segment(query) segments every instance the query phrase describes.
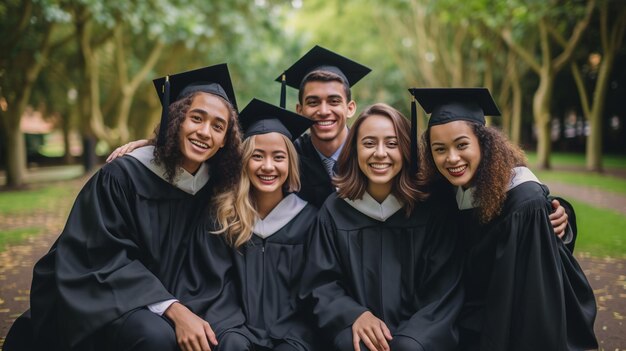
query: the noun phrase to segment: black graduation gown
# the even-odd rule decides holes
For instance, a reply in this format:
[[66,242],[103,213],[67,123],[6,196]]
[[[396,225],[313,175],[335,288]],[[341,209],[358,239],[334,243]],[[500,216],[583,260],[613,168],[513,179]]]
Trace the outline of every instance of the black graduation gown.
[[307,261],[302,280],[301,297],[313,314],[317,325],[332,342],[341,331],[351,326],[360,315],[368,310],[385,322],[393,336],[406,336],[418,342],[426,350],[450,350],[456,347],[458,338],[454,323],[462,305],[461,272],[462,260],[458,252],[457,233],[454,221],[446,220],[449,213],[434,203],[420,203],[409,218],[405,217],[404,209],[399,210],[384,222],[373,219],[363,214],[334,194],[329,197],[320,211],[312,232]]
[[486,225],[479,225],[474,209],[460,211],[467,255],[464,273],[466,300],[459,322],[462,333],[461,345],[464,350],[579,350],[596,348],[597,344],[593,330],[596,308],[593,292],[582,270],[568,249],[554,234],[548,218],[552,208],[547,199],[548,189],[535,182],[527,182],[509,190],[501,215]]
[[335,188],[332,184],[331,179],[325,168],[317,151],[313,145],[309,134],[303,134],[293,143],[299,156],[301,188],[297,195],[312,204],[316,207],[320,208],[328,196],[335,192]]
[[[38,345],[51,345],[57,342],[74,347],[88,349],[98,342],[94,336],[100,328],[131,310],[169,299],[178,298],[184,303],[195,296],[189,291],[183,275],[192,230],[205,214],[212,185],[210,181],[194,196],[182,191],[157,176],[132,157],[124,157],[107,164],[90,179],[78,195],[63,231],[54,246],[35,266],[31,294],[31,306],[35,337]],[[232,264],[227,247],[216,245],[211,247],[215,252],[211,266],[196,267],[196,269],[212,270],[214,277],[223,277]],[[229,287],[224,279],[216,281],[214,288],[219,292]],[[214,327],[219,332],[221,327],[216,319]],[[209,295],[217,299],[218,294]]]
[[300,281],[305,262],[304,246],[307,240],[310,228],[316,217],[317,209],[309,203],[286,225],[270,236],[264,239],[256,235],[234,254],[241,289],[242,304],[247,320],[246,326],[256,335],[255,345],[272,348],[282,342],[288,343],[298,350],[312,350],[313,331],[311,326],[298,308],[296,300],[300,285]]

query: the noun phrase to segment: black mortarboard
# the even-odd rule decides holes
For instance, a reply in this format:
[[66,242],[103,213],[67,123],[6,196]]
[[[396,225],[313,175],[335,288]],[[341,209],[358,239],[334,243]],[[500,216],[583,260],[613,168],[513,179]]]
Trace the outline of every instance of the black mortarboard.
[[162,113],[158,139],[156,144],[161,145],[165,142],[165,138],[168,121],[168,113],[170,102],[178,100],[189,94],[200,91],[213,94],[222,97],[231,103],[235,109],[237,108],[235,95],[228,69],[227,64],[224,63],[184,72],[155,79],[153,82],[162,105]]
[[308,129],[314,122],[307,118],[298,114],[285,109],[254,98],[239,114],[239,119],[244,135],[244,139],[254,135],[276,132],[283,134],[293,141]]
[[457,120],[465,120],[485,125],[485,116],[499,116],[500,112],[488,89],[483,88],[415,88],[409,90],[427,113],[431,114],[428,124],[429,127],[434,125],[443,124]]
[[285,107],[286,85],[299,90],[302,81],[310,72],[318,70],[332,72],[339,76],[351,87],[371,71],[371,69],[354,61],[317,45],[308,52],[280,75],[275,80],[282,83],[281,92],[281,107]]

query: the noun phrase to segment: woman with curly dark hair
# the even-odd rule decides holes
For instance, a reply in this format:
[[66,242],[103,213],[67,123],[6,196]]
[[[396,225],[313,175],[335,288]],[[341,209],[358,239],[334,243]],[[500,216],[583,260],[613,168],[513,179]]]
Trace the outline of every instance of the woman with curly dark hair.
[[[50,251],[35,265],[31,295],[31,308],[34,337],[28,341],[34,344],[33,349],[120,350],[144,350],[209,349],[209,343],[215,345],[224,333],[244,322],[239,305],[225,297],[236,295],[233,284],[226,278],[232,263],[227,245],[216,235],[207,251],[212,265],[199,267],[188,261],[193,230],[207,216],[210,200],[216,190],[223,190],[237,183],[241,167],[240,138],[234,93],[226,64],[186,72],[155,80],[155,84],[163,105],[163,114],[155,146],[145,146],[104,166],[87,183],[78,196],[63,231]],[[194,269],[212,277],[212,291],[202,296],[195,296],[194,272],[187,272]],[[170,94],[176,100],[169,104]]]
[[465,304],[458,321],[461,350],[572,350],[595,349],[597,345],[593,329],[596,307],[593,292],[583,272],[570,251],[555,235],[548,218],[551,211],[547,187],[541,184],[527,167],[524,153],[497,130],[486,126],[484,115],[500,115],[487,89],[460,89],[414,89],[413,93],[428,113],[432,112],[428,128],[423,137],[422,171],[430,182],[433,196],[456,197],[459,210],[461,235],[465,240],[466,259],[464,272]]
[[410,125],[401,113],[388,105],[379,103],[366,108],[359,116],[349,131],[348,138],[339,158],[338,173],[334,180],[338,192],[330,196],[321,208],[312,232],[300,295],[330,346],[325,349],[348,350],[455,350],[457,337],[454,322],[462,305],[462,294],[459,290],[461,261],[456,250],[456,229],[447,216],[452,212],[426,199],[410,166]]

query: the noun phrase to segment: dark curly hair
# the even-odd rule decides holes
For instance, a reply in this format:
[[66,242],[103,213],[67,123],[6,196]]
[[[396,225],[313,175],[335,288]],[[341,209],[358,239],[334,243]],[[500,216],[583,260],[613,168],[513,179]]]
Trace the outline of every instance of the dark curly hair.
[[[241,145],[241,133],[239,125],[237,112],[229,102],[221,97],[217,96],[227,107],[229,111],[229,119],[225,137],[224,147],[217,151],[215,155],[206,161],[210,167],[212,180],[215,189],[229,189],[237,184],[241,173],[242,162]],[[155,144],[158,137],[159,125],[155,129],[155,137],[149,142],[155,145],[154,157],[157,164],[162,164],[166,170],[165,177],[171,184],[181,172],[183,157],[180,147],[179,136],[181,126],[195,96],[202,92],[194,92],[170,104],[169,109],[169,119],[165,144],[159,146]]]
[[[526,166],[527,162],[524,152],[517,146],[510,142],[498,129],[471,122],[465,122],[470,126],[478,140],[481,154],[481,161],[472,180],[472,184],[475,188],[474,195],[474,205],[479,208],[478,216],[481,223],[486,223],[494,219],[501,211],[507,195],[508,187],[514,167]],[[433,159],[430,143],[430,127],[422,136],[422,152],[420,167],[432,193],[441,192],[444,186],[449,188],[449,183],[438,170]]]
[[404,203],[405,212],[408,217],[415,207],[417,202],[425,200],[428,195],[421,190],[422,181],[410,171],[410,123],[399,111],[384,103],[377,103],[366,108],[358,117],[350,129],[345,145],[340,154],[338,161],[338,174],[333,178],[333,182],[337,187],[337,193],[340,198],[347,198],[351,200],[362,198],[368,184],[368,179],[359,167],[357,152],[357,134],[364,121],[370,116],[379,115],[389,118],[394,126],[403,162],[402,168],[393,180],[392,189],[392,194]]

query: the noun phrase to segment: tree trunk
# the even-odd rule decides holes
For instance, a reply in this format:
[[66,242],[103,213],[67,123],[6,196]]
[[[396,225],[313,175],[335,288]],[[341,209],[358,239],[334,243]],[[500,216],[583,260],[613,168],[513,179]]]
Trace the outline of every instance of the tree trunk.
[[602,165],[602,121],[601,116],[589,115],[589,128],[590,130],[589,135],[586,140],[586,166],[587,170],[592,171],[600,172],[603,170]]
[[[88,105],[82,105],[80,118],[86,121],[85,126],[89,135],[94,136],[99,139],[107,141],[109,144],[113,144],[112,140],[116,139],[117,135],[105,126],[100,105],[99,66],[99,57],[92,45],[92,24],[89,19],[76,21],[75,25],[80,53],[79,58],[80,65],[78,70],[81,72],[83,80],[80,84],[79,91],[79,100],[86,100]],[[88,17],[83,11],[78,16],[79,18]]]
[[513,77],[511,77],[512,103],[511,121],[510,128],[511,126],[510,135],[511,141],[517,145],[521,145],[521,137],[522,115],[522,103],[523,97],[521,84],[516,66],[512,69]]
[[586,146],[586,166],[588,170],[602,172],[603,170],[602,157],[603,125],[602,121],[604,113],[606,94],[616,54],[623,44],[626,22],[626,7],[620,6],[620,11],[616,13],[616,19],[610,30],[608,24],[610,11],[608,5],[605,1],[600,8],[600,26],[601,40],[604,53],[602,61],[600,65],[593,97],[593,106],[589,112],[588,118],[590,126],[590,133],[587,139]]
[[70,133],[71,131],[70,126],[77,109],[75,105],[71,105],[66,111],[65,116],[62,120],[62,132],[63,136],[64,152],[63,163],[67,165],[71,164],[73,161],[73,157],[71,154]]
[[1,121],[5,135],[7,147],[6,155],[7,165],[7,187],[19,187],[23,185],[26,172],[26,147],[23,133],[20,130],[20,121],[29,101],[35,82],[45,63],[49,54],[51,44],[50,42],[51,34],[55,26],[53,23],[48,23],[35,59],[29,61],[21,67],[12,67],[15,63],[10,61],[8,70],[13,72],[17,71],[19,76],[18,83],[9,87],[15,92],[13,98],[7,97],[7,102],[8,108],[6,112],[0,113]]
[[606,92],[610,75],[614,60],[614,53],[605,53],[605,56],[599,68],[598,76],[594,92],[593,106],[588,117],[590,131],[586,141],[586,168],[591,171],[603,172],[602,157],[602,138],[603,126],[602,119],[604,112]]
[[[127,65],[125,64],[125,57],[118,57],[118,61],[123,61],[124,63],[118,63],[118,72],[126,78],[120,80],[121,100],[119,104],[119,110],[114,128],[119,131],[119,142],[121,143],[129,141],[129,133],[128,122],[132,104],[140,84],[154,67],[158,60],[164,47],[164,43],[159,41],[154,46],[144,66],[134,75],[130,81],[127,77]],[[119,38],[118,48],[123,46],[123,41]],[[119,55],[123,56],[123,52]]]
[[533,112],[537,136],[537,167],[540,169],[551,169],[550,161],[551,147],[551,126],[550,105],[553,88],[553,78],[548,71],[544,69],[541,73],[539,86],[535,93],[533,100]]
[[5,133],[4,137],[6,144],[5,156],[7,169],[6,174],[7,177],[6,182],[7,187],[14,188],[20,187],[24,184],[26,172],[26,151],[24,135],[19,128],[19,117],[11,116],[8,114],[15,113],[19,113],[19,111],[12,111],[3,116],[12,120],[18,120],[17,124],[5,125],[3,129]]
[[83,164],[84,168],[87,173],[91,171],[95,168],[98,163],[97,154],[96,156],[95,150],[97,142],[97,138],[87,135],[83,135]]

